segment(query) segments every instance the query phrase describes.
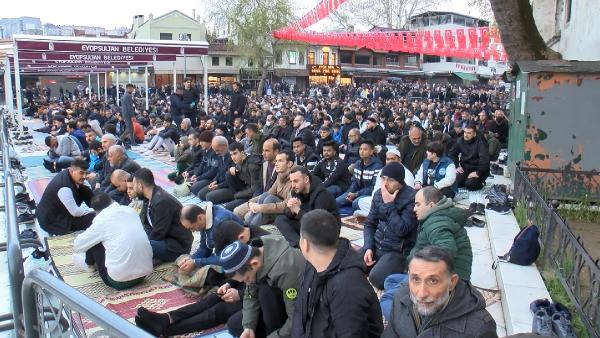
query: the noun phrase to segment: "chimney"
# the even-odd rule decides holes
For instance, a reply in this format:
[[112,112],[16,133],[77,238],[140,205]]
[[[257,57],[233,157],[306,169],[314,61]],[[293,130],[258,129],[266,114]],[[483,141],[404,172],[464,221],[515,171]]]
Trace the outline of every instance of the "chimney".
[[134,18],[134,26],[138,26],[137,27],[141,26],[144,22],[144,15],[135,15]]
[[192,18],[196,18],[196,10],[194,9],[192,9]]

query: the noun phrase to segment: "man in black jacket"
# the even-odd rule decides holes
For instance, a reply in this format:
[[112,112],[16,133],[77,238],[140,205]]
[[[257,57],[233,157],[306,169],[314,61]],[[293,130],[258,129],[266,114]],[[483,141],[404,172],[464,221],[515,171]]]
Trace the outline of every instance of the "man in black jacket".
[[186,111],[183,99],[183,87],[178,86],[176,90],[175,94],[170,96],[170,113],[176,125],[179,126],[184,117],[184,112]]
[[63,170],[54,176],[44,191],[41,199],[35,210],[35,214],[41,228],[48,232],[51,235],[63,235],[74,231],[83,230],[90,226],[95,215],[94,210],[89,207],[93,193],[89,186],[84,184],[86,172],[88,165],[83,159],[74,159],[70,164],[69,168]]
[[295,164],[300,165],[306,167],[309,171],[313,170],[319,161],[320,160],[319,155],[313,152],[313,148],[309,146],[304,143],[301,137],[296,137],[292,142],[292,149],[294,153],[295,157]]
[[351,175],[346,162],[340,159],[338,155],[338,145],[333,141],[329,141],[323,144],[323,159],[316,166],[313,171],[313,174],[321,180],[328,191],[332,193],[334,197],[338,197],[348,189],[351,181]]
[[362,139],[370,140],[376,145],[385,145],[386,141],[386,134],[382,127],[380,126],[375,117],[369,117],[367,120],[367,128],[361,135]]
[[490,172],[490,162],[489,147],[485,138],[477,133],[477,125],[471,121],[464,129],[463,138],[458,139],[449,153],[449,157],[453,160],[457,169],[456,181],[459,188],[463,187],[471,191],[478,190],[482,188]]
[[[209,181],[208,185],[199,190],[198,197],[203,200],[210,200],[214,203],[221,203],[227,200],[230,193],[229,186],[226,176],[230,168],[234,166],[228,151],[229,143],[227,139],[223,136],[215,136],[212,140],[212,151],[208,153],[207,160],[207,164],[206,168],[211,171],[212,178],[208,177]],[[194,186],[193,185],[192,190],[193,192]]]
[[234,118],[238,117],[242,117],[244,113],[246,105],[246,98],[241,91],[241,87],[238,82],[234,82],[232,86],[233,88],[233,93],[231,97],[230,111]]
[[146,168],[142,168],[134,173],[134,189],[137,195],[145,200],[142,216],[144,226],[148,235],[153,252],[154,260],[167,262],[176,260],[178,256],[190,253],[193,237],[191,231],[183,227],[180,221],[180,213],[182,206],[178,200],[160,187],[155,185],[153,172]]
[[[118,169],[121,169],[131,174],[135,173],[140,167],[138,163],[128,157],[123,147],[119,145],[112,145],[108,150],[108,165],[110,169],[108,170],[103,182],[101,183],[101,187],[105,192],[109,193],[115,188],[111,183],[111,176],[114,171]],[[114,199],[112,195],[110,196]]]
[[306,213],[301,222],[300,239],[300,250],[307,261],[302,284],[297,297],[292,326],[292,337],[298,338],[309,337],[338,337],[379,338],[383,330],[382,314],[376,294],[365,276],[367,269],[357,252],[353,250],[349,241],[344,238],[339,238],[340,230],[337,218],[323,210],[314,210]]
[[244,151],[244,147],[240,142],[235,142],[229,145],[229,152],[234,166],[230,167],[226,176],[226,180],[229,187],[227,196],[224,192],[219,201],[214,200],[214,193],[207,194],[207,200],[216,203],[224,203],[225,208],[231,211],[240,205],[248,201],[256,193],[260,191],[260,185],[261,163],[259,158],[248,156]]
[[192,78],[184,78],[184,87],[182,95],[183,99],[183,112],[185,117],[189,118],[192,123],[192,126],[197,127],[197,107],[199,100],[199,92],[192,84]]
[[339,220],[339,211],[334,197],[323,185],[318,178],[311,174],[306,167],[299,166],[295,166],[291,169],[289,177],[292,187],[291,198],[287,200],[284,215],[277,216],[275,220],[275,225],[290,244],[290,245],[297,248],[299,240],[300,221],[305,213],[311,210],[318,209],[323,209],[331,213]]
[[126,129],[129,134],[129,139],[132,147],[138,144],[136,144],[132,120],[135,116],[135,108],[133,99],[132,94],[134,90],[133,84],[127,84],[125,93],[121,99],[121,112],[123,119],[125,123]]

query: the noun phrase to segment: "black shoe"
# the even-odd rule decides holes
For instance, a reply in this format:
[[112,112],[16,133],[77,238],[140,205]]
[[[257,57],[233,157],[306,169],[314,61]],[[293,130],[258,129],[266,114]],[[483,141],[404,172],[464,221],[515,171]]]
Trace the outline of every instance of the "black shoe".
[[22,231],[21,232],[19,235],[19,239],[39,239],[37,232],[31,229],[26,229]]
[[43,162],[43,166],[48,170],[53,173],[55,173],[57,172],[56,163],[48,160],[46,159],[44,159]]
[[488,203],[485,209],[490,210],[496,212],[500,214],[507,214],[511,211],[511,207],[510,206],[492,203]]
[[31,210],[37,209],[36,208],[36,203],[34,200],[30,200],[28,201],[18,201],[16,202],[17,206],[17,208],[27,208]]
[[574,332],[571,321],[571,314],[569,310],[565,306],[560,303],[553,303],[554,312],[552,315],[552,326],[555,334],[560,338],[575,338],[577,337]]
[[[136,324],[145,330],[157,336],[163,335],[166,330],[170,325],[170,321],[168,315],[166,314],[157,313],[150,311],[143,307],[140,307],[137,312],[136,319]],[[137,323],[139,318],[139,324]]]
[[466,223],[465,224],[466,227],[477,227],[481,228],[485,227],[486,223],[485,221],[477,218],[473,216],[472,216],[468,218]]
[[26,192],[21,192],[15,195],[15,200],[18,204],[20,202],[24,202],[26,203],[31,200],[31,199],[30,195]]
[[18,214],[17,221],[18,223],[25,224],[30,224],[35,223],[35,216],[31,212],[27,211],[23,213],[19,215]]
[[483,204],[479,203],[471,203],[468,210],[467,211],[467,216],[476,215],[484,215],[485,213],[485,207]]
[[497,164],[491,164],[490,166],[490,170],[491,174],[496,175],[504,175],[504,169]]

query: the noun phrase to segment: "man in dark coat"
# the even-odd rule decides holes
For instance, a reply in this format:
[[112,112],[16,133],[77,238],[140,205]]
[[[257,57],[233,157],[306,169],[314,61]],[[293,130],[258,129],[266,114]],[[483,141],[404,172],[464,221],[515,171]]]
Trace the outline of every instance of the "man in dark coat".
[[134,90],[134,86],[131,84],[127,84],[125,93],[121,99],[121,114],[123,118],[127,131],[129,134],[129,138],[131,146],[136,146],[136,144],[132,119],[135,117],[135,109],[132,94]]
[[408,271],[408,285],[403,285],[394,297],[389,323],[384,332],[382,338],[427,338],[440,337],[447,338],[480,337],[497,337],[495,321],[486,309],[486,303],[480,292],[467,281],[461,279],[454,271],[454,262],[451,255],[444,249],[434,246],[427,246],[414,254],[409,264]]
[[387,276],[397,273],[403,273],[406,268],[406,259],[415,243],[417,231],[418,222],[413,211],[414,207],[415,190],[404,183],[405,169],[400,163],[393,162],[386,165],[381,172],[382,185],[380,189],[374,193],[370,211],[364,226],[364,260],[368,267],[372,267],[369,276],[371,283],[379,289],[383,289],[384,281]]
[[351,246],[349,240],[339,237],[340,229],[337,218],[323,210],[314,210],[306,213],[301,222],[300,250],[307,261],[302,284],[297,297],[292,325],[292,336],[297,338],[310,337],[338,337],[379,338],[383,330],[381,310],[375,292],[365,277],[367,270],[359,255]]
[[178,86],[176,90],[175,94],[170,96],[170,110],[171,116],[176,125],[179,126],[184,117],[184,112],[186,111],[183,99],[183,88]]
[[338,153],[338,145],[333,141],[329,141],[323,144],[323,153],[322,151],[323,159],[314,167],[313,174],[318,177],[319,177],[328,191],[329,191],[336,197],[337,197],[347,190],[350,185],[352,176],[345,161],[339,158]]
[[453,160],[457,169],[456,181],[459,188],[463,187],[471,191],[478,190],[482,188],[490,172],[490,160],[489,147],[487,142],[483,135],[478,135],[476,123],[470,122],[464,130],[462,138],[458,139],[449,153],[449,157]]
[[245,111],[246,106],[247,102],[246,98],[241,90],[241,86],[238,82],[234,82],[233,86],[233,92],[231,98],[230,111],[233,118],[242,117]]
[[339,219],[339,211],[334,197],[322,184],[319,179],[310,173],[305,167],[299,166],[294,166],[290,172],[289,180],[291,181],[292,189],[291,198],[287,200],[287,206],[284,211],[284,215],[278,216],[275,220],[275,225],[290,244],[292,246],[297,247],[299,239],[300,221],[304,214],[311,210],[320,209],[326,210]]
[[427,142],[423,131],[420,127],[414,126],[410,128],[408,135],[403,136],[399,144],[399,148],[402,158],[401,162],[408,170],[415,174],[426,157],[426,148]]
[[143,210],[141,216],[152,247],[154,260],[166,262],[175,261],[179,255],[190,253],[193,237],[191,231],[182,226],[180,219],[180,213],[182,206],[178,200],[160,187],[155,185],[153,172],[146,168],[142,168],[134,173],[134,189],[137,195],[145,200]]
[[54,176],[44,191],[41,199],[35,210],[35,214],[41,228],[53,235],[63,235],[74,231],[83,230],[90,226],[95,215],[94,210],[89,207],[93,193],[90,187],[84,184],[86,172],[88,167],[87,163],[81,159],[75,159],[70,164],[69,168],[63,170]]
[[192,126],[197,127],[197,107],[199,100],[199,92],[196,87],[192,86],[192,78],[184,78],[184,86],[182,94],[183,102],[183,112],[185,117],[190,119]]
[[386,141],[386,134],[382,127],[378,123],[376,118],[370,116],[367,120],[367,128],[361,135],[362,139],[370,140],[376,145],[385,145]]

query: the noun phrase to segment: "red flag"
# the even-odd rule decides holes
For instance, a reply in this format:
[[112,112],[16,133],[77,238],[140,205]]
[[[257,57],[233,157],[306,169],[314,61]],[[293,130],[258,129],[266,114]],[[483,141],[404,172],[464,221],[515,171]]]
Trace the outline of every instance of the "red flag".
[[424,40],[426,45],[424,53],[428,53],[430,50],[431,52],[434,48],[433,38],[430,31],[425,31],[424,36]]
[[445,31],[445,44],[447,48],[451,48],[452,49],[455,47],[454,38],[452,31],[453,30],[448,29],[446,30]]
[[478,37],[477,36],[477,32],[475,28],[470,28],[468,29],[469,43],[469,48],[473,49],[477,48],[477,41]]
[[436,48],[441,50],[442,49],[444,48],[444,42],[440,30],[434,30],[434,37],[436,45]]
[[417,31],[414,36],[415,40],[415,51],[418,53],[422,53],[423,51],[423,38],[421,32]]
[[480,29],[479,27],[481,39],[481,47],[485,49],[487,49],[489,45],[490,41],[489,27],[481,27]]
[[463,49],[466,48],[466,39],[464,29],[457,29],[457,39],[458,47]]

